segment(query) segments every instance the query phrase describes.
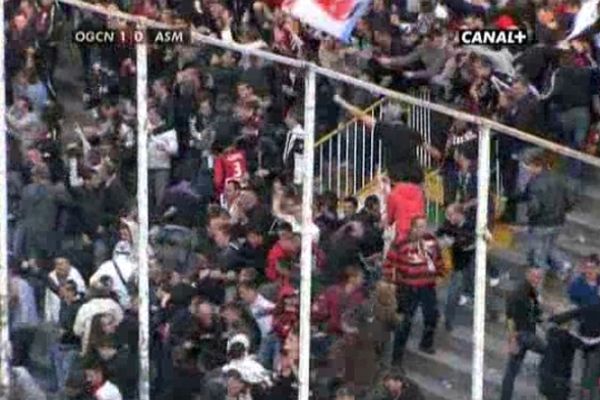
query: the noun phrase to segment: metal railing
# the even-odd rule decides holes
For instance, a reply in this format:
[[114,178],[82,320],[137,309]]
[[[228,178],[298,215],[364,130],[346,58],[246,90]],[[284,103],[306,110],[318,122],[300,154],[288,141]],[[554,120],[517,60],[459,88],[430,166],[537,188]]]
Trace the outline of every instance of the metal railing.
[[[317,173],[319,192],[330,191],[334,192],[340,199],[346,196],[359,196],[368,192],[374,191],[375,180],[382,171],[382,162],[383,154],[381,141],[373,135],[373,127],[369,128],[359,119],[353,118],[322,137],[315,144],[315,165]],[[402,103],[408,113],[408,125],[422,135],[424,143],[431,144],[431,111],[425,107]],[[417,157],[420,164],[427,173],[426,183],[434,182],[438,172],[432,169],[432,160],[425,148],[420,146],[417,150]],[[398,101],[387,98],[382,98],[363,111],[378,120],[382,115],[382,110],[389,103]],[[443,198],[427,196],[427,209],[436,221],[440,214],[440,209],[443,205]],[[430,101],[430,90],[424,87],[412,91],[411,95],[426,101]]]
[[[382,148],[381,141],[376,139],[373,133],[373,128],[369,128],[358,119],[354,118],[317,140],[315,144],[315,164],[319,188],[319,192],[332,191],[340,198],[344,196],[355,195],[371,182],[381,171]],[[381,99],[363,111],[378,120],[382,113],[382,108],[386,103],[387,99]]]
[[[319,192],[332,191],[340,199],[346,196],[355,196],[361,198],[368,194],[378,191],[376,179],[381,172],[383,155],[381,141],[373,136],[373,128],[369,128],[359,119],[353,118],[322,137],[315,144],[315,166]],[[444,215],[443,207],[445,203],[442,175],[423,145],[417,149],[417,158],[425,173],[425,181],[426,209],[431,221],[439,221]],[[432,110],[424,106],[402,103],[408,114],[408,125],[420,133],[424,143],[431,144],[432,138]],[[503,192],[501,174],[501,167],[498,160],[498,143],[494,142],[492,158],[494,162],[491,171],[493,193],[497,211],[501,208]],[[387,98],[382,98],[363,111],[375,119],[379,119],[385,106],[391,102],[397,103],[400,101]],[[422,87],[411,91],[411,96],[427,101],[431,100],[430,88]]]
[[[353,118],[317,140],[315,145],[317,177],[319,184],[319,192],[332,191],[339,197],[357,194],[374,180],[381,171],[383,154],[381,141],[375,138],[373,134],[373,128],[369,128],[357,118]],[[424,142],[431,143],[431,112],[427,108],[419,106],[405,105],[408,110],[408,124],[423,136]],[[381,116],[383,108],[390,102],[395,101],[385,97],[363,111],[378,120]],[[429,169],[432,165],[430,157],[423,147],[417,150],[418,159],[422,167]],[[426,87],[413,91],[412,95],[428,102],[431,94]]]

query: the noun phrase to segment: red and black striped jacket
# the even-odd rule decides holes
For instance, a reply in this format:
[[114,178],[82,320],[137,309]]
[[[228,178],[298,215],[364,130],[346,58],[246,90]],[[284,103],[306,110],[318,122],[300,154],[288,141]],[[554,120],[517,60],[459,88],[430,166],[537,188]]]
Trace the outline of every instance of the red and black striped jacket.
[[393,244],[389,250],[385,260],[383,272],[386,277],[394,283],[415,287],[436,286],[436,278],[445,275],[445,265],[439,245],[436,238],[432,234],[427,234],[421,240],[417,241],[404,240]]

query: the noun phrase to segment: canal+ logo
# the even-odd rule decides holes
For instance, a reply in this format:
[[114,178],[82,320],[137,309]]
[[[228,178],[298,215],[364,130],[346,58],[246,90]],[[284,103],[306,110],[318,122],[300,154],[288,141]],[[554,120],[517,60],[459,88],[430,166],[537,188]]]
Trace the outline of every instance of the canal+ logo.
[[529,42],[528,34],[526,30],[519,29],[499,30],[490,29],[486,30],[474,30],[464,29],[459,32],[459,41],[461,45],[523,45]]

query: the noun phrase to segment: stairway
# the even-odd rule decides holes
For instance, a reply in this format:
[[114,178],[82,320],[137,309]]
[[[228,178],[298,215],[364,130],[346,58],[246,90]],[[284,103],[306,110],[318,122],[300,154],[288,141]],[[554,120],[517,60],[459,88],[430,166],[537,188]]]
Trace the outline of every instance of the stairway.
[[[472,319],[473,307],[460,307],[454,331],[450,334],[443,329],[443,322],[441,318],[436,337],[437,353],[431,356],[418,351],[418,343],[421,327],[420,320],[414,324],[407,350],[405,365],[408,374],[424,391],[428,400],[470,400],[471,376],[471,361],[473,341]],[[514,245],[507,247],[492,244],[488,255],[488,263],[498,268],[502,277],[501,284],[495,288],[488,287],[487,298],[488,313],[498,315],[499,321],[486,321],[484,384],[484,399],[489,400],[499,399],[503,373],[507,359],[506,332],[504,321],[504,311],[505,297],[515,286],[523,276],[522,266],[526,264],[526,232],[514,232],[509,240]],[[600,251],[600,170],[597,175],[588,180],[582,197],[572,212],[568,214],[567,221],[558,241],[558,245],[575,263],[583,257]],[[540,356],[529,353],[517,381],[513,400],[532,400],[541,398],[537,392],[537,365]],[[554,280],[547,283],[545,294],[546,301],[565,307],[569,306],[564,294],[565,290],[564,285]],[[442,286],[439,291],[438,299],[441,313],[445,302],[446,288]],[[581,369],[581,363],[576,361],[573,384],[575,390]],[[360,193],[363,198],[376,192],[372,186]]]
[[[422,325],[419,314],[413,326],[405,357],[405,368],[408,374],[423,390],[428,400],[469,400],[471,387],[471,362],[473,342],[473,307],[459,307],[455,330],[451,334],[444,331],[442,317],[436,335],[437,353],[432,356],[418,351],[418,342]],[[487,315],[497,317],[486,322],[484,382],[484,400],[499,400],[503,374],[507,360],[506,329],[504,322],[504,308],[506,296],[523,277],[523,266],[527,261],[526,253],[527,233],[523,231],[513,231],[499,224],[494,233],[496,241],[491,244],[488,256],[488,265],[495,265],[503,278],[499,286],[487,289]],[[575,263],[583,257],[600,251],[600,170],[589,174],[582,197],[573,211],[568,214],[567,221],[558,241],[558,248],[566,253]],[[540,356],[528,354],[516,382],[513,400],[533,400],[541,398],[537,390],[537,366]],[[563,283],[551,279],[547,284],[544,293],[545,301],[550,303],[550,307],[569,307]],[[369,195],[378,193],[376,185],[365,181],[365,185],[349,194],[355,194],[361,202]],[[581,368],[581,361],[576,361],[572,386],[576,390]],[[446,288],[442,284],[438,296],[441,313],[445,302]]]

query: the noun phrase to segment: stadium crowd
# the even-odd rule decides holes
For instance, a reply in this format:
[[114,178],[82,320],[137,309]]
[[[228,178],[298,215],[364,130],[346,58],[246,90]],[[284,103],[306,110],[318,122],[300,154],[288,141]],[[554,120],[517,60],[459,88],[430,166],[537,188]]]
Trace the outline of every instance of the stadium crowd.
[[[302,153],[304,72],[210,46],[150,47],[148,64],[150,217],[151,387],[153,400],[281,400],[297,398],[301,188],[294,179],[295,153]],[[100,47],[72,44],[69,32],[78,29],[129,29],[126,23],[49,0],[5,1],[7,19],[6,48],[10,248],[10,323],[15,400],[62,399],[130,400],[137,398],[138,361],[136,178],[135,50],[129,43]],[[476,126],[436,118],[430,144],[406,124],[406,115],[396,106],[387,106],[380,121],[360,112],[377,98],[362,91],[319,77],[317,82],[316,133],[324,134],[352,116],[362,120],[384,144],[389,194],[384,198],[370,196],[360,205],[356,197],[338,198],[333,192],[318,193],[314,206],[314,278],[312,350],[312,398],[423,400],[420,388],[407,377],[402,358],[416,310],[422,308],[424,327],[419,349],[435,355],[435,336],[454,330],[456,311],[473,296],[477,139]],[[298,58],[403,92],[415,87],[428,86],[436,102],[478,114],[595,155],[600,111],[597,70],[600,45],[590,34],[564,41],[581,6],[578,0],[445,0],[441,1],[375,0],[347,44],[309,28],[283,12],[279,0],[119,0],[98,0],[96,4],[177,25],[194,25],[201,33]],[[580,162],[566,162],[565,173],[575,185],[572,189],[555,169],[556,159],[517,140],[501,137],[498,152],[507,203],[501,219],[527,225],[530,258],[524,282],[508,297],[506,311],[510,354],[502,388],[502,400],[511,400],[514,381],[528,350],[544,353],[539,373],[540,394],[555,400],[568,399],[574,353],[578,348],[586,355],[582,386],[588,399],[599,399],[600,351],[597,347],[600,261],[594,256],[575,261],[558,252],[555,241],[583,186],[586,170]],[[415,155],[418,145],[426,148],[444,177],[446,220],[433,231],[426,217],[423,170]],[[463,28],[527,29],[532,42],[521,47],[457,46],[455,33]],[[565,282],[574,311],[543,316],[539,303],[546,272],[552,270]],[[61,61],[74,56],[81,57],[81,85],[66,85],[54,77]],[[80,98],[91,118],[78,124],[64,123],[74,116],[63,99]],[[441,299],[438,281],[449,278],[447,294]],[[38,372],[39,358],[45,359],[51,373]],[[394,232],[386,253],[384,231]],[[452,269],[443,254],[443,247],[452,253]],[[577,330],[564,327],[570,320],[579,321]],[[36,355],[41,336],[45,353]],[[526,205],[525,221],[516,211]]]

